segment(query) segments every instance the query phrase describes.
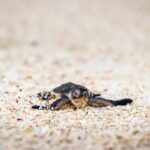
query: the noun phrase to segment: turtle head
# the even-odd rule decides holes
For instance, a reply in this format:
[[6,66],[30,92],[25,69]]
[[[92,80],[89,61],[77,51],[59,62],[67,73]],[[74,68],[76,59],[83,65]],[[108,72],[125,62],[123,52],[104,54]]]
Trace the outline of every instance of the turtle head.
[[75,88],[69,91],[69,93],[70,97],[68,98],[73,99],[77,99],[82,97],[86,97],[89,98],[91,93],[88,89],[76,88]]
[[73,105],[77,108],[84,108],[86,105],[89,99],[89,91],[87,89],[77,88],[73,88],[73,89],[69,91],[68,97]]

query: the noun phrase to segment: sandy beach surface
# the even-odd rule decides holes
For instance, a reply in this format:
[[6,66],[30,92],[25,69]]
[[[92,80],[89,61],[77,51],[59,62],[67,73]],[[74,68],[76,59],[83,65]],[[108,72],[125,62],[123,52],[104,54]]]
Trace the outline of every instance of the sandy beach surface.
[[[150,150],[150,0],[104,0],[7,0],[0,0],[0,150],[60,150],[84,150]],[[87,107],[84,109],[74,110],[70,108],[58,111],[40,111],[31,109],[32,104],[43,104],[36,95],[39,91],[48,90],[68,81],[71,81],[83,85],[96,92],[100,92],[103,97],[114,99],[129,97],[134,100],[134,104],[121,107],[105,107],[101,108]]]

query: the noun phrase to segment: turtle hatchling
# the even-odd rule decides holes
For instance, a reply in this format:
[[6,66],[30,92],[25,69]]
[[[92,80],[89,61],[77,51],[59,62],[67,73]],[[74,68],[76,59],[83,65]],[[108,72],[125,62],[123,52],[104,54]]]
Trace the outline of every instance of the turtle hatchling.
[[80,108],[84,108],[87,106],[94,106],[98,107],[107,106],[121,106],[129,104],[133,102],[133,100],[128,98],[126,98],[118,100],[115,101],[115,100],[106,99],[102,97],[101,98],[101,94],[96,94],[92,92],[87,88],[83,86],[77,84],[71,83],[73,82],[68,82],[57,87],[50,91],[46,92],[46,91],[38,93],[38,95],[39,99],[47,101],[49,101],[53,99],[56,100],[51,104],[49,104],[45,106],[35,105],[32,106],[33,109],[54,110],[58,110],[69,104],[73,106],[75,109]]

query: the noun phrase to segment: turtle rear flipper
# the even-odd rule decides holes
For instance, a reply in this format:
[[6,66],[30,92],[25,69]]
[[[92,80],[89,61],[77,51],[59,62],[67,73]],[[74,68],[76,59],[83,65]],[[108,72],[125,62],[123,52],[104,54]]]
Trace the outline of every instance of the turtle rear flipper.
[[54,91],[46,92],[48,91],[45,91],[41,92],[37,94],[38,98],[40,98],[42,100],[46,100],[57,99],[61,97],[61,94],[53,92]]
[[50,100],[52,96],[51,93],[51,92],[50,92],[45,91],[41,92],[37,94],[38,98],[40,98],[42,100]]

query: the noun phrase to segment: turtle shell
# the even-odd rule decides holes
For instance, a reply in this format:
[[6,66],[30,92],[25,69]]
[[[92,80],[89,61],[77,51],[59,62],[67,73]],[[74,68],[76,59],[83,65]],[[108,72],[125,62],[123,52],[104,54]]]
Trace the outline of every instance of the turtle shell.
[[68,92],[73,89],[79,88],[80,89],[86,89],[86,88],[80,85],[75,84],[71,82],[69,82],[64,84],[63,84],[58,87],[57,87],[54,89],[52,90],[56,93],[64,93]]

